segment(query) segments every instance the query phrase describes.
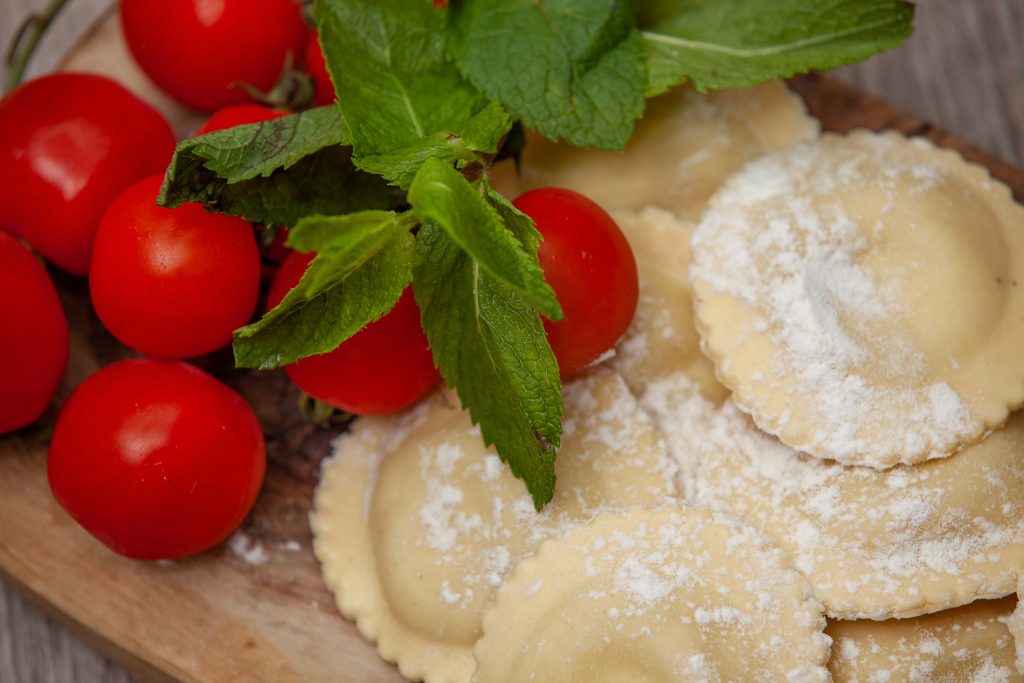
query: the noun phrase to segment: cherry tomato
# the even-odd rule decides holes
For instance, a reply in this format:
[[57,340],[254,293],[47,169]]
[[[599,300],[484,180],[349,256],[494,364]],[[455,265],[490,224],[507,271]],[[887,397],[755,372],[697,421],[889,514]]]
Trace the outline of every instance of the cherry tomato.
[[308,31],[301,15],[301,3],[288,0],[122,0],[120,10],[125,39],[131,52],[142,69],[160,87],[180,102],[202,111],[214,111],[228,105],[248,101],[248,95],[234,84],[245,82],[264,92],[272,88],[282,71],[289,53],[297,60],[302,56]]
[[543,320],[548,338],[559,364],[562,377],[569,377],[586,368],[614,346],[627,329],[634,315],[638,298],[638,280],[635,260],[627,240],[614,220],[597,204],[577,192],[559,188],[539,188],[520,195],[513,203],[520,210],[532,218],[543,237],[539,253],[540,264],[563,309],[564,319],[557,322]]
[[43,266],[35,256],[8,234],[0,232],[0,435],[28,425],[38,419],[52,400],[66,367],[69,350],[68,325],[55,289]]
[[241,104],[226,107],[218,111],[208,118],[192,136],[197,137],[212,132],[246,124],[257,123],[281,117],[291,113],[285,110],[274,109],[258,104]]
[[163,178],[154,175],[132,186],[113,202],[101,222],[97,235],[90,278],[91,299],[99,317],[111,333],[127,346],[146,355],[163,358],[186,358],[206,354],[231,342],[232,331],[248,322],[257,302],[260,272],[259,254],[251,224],[239,218],[208,213],[199,204],[186,204],[171,210],[154,204]]
[[129,184],[166,168],[176,145],[172,131],[160,114],[117,83],[98,75],[63,73],[33,80],[12,91],[0,104],[0,228],[24,237],[34,248],[63,269],[82,276],[88,272],[94,235],[99,221],[109,203]]
[[313,32],[307,42],[305,59],[306,71],[312,76],[315,86],[315,101],[317,105],[324,106],[332,104],[337,100],[333,84],[328,73],[318,34]]
[[118,554],[139,559],[174,559],[202,552],[224,540],[245,518],[255,501],[265,473],[265,446],[260,426],[250,407],[237,393],[202,371],[186,363],[139,359],[117,362],[96,372],[74,391],[59,414],[49,451],[48,478],[54,497],[67,512],[90,533]]
[[[361,415],[376,415],[397,412],[409,406],[425,395],[440,379],[420,323],[420,313],[408,287],[390,313],[367,326],[332,352],[303,359],[284,368],[294,383],[311,396],[334,407]],[[268,297],[268,306],[272,308],[297,284],[314,255],[294,252],[283,263],[272,284]]]

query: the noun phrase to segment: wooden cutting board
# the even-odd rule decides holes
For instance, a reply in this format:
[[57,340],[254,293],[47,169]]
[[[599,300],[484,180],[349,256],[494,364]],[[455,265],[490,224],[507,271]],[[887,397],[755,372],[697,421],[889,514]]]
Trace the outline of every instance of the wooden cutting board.
[[[344,425],[315,426],[298,411],[299,395],[281,373],[221,372],[231,359],[223,354],[203,362],[248,398],[262,422],[267,438],[269,464],[266,484],[255,509],[232,543],[186,561],[158,564],[135,562],[115,556],[80,529],[53,501],[46,482],[44,445],[8,439],[0,442],[0,575],[30,600],[77,631],[83,638],[128,668],[151,680],[207,683],[235,681],[393,683],[403,680],[337,611],[320,578],[318,564],[312,552],[307,517],[319,463]],[[825,76],[807,76],[790,82],[827,131],[892,128],[909,135],[923,135],[989,168],[995,177],[1010,185],[1019,201],[1024,197],[1024,174],[909,114]],[[164,111],[180,136],[196,125],[197,117],[166,99],[136,70],[122,43],[115,16],[101,23],[68,59],[67,68],[101,71],[115,76]],[[53,272],[72,328],[72,353],[61,397],[97,368],[127,354],[94,319],[84,281]]]

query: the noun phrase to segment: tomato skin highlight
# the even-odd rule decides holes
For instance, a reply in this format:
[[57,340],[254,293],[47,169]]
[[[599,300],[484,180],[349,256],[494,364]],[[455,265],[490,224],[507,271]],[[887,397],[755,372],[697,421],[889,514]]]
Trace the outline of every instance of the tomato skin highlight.
[[192,137],[197,137],[212,132],[246,124],[257,123],[289,115],[289,111],[271,108],[258,104],[241,104],[226,107],[214,113],[196,130]]
[[0,232],[0,435],[29,425],[41,416],[53,398],[66,368],[69,351],[69,334],[67,321],[54,286],[41,262],[27,249],[6,233]]
[[172,210],[154,205],[163,177],[152,176],[130,187],[111,204],[98,229],[89,284],[93,303],[100,320],[118,340],[136,351],[157,358],[187,358],[207,354],[231,342],[232,332],[249,321],[257,303],[260,273],[259,254],[251,224],[239,218],[209,213],[198,204],[188,203]]
[[518,209],[532,218],[543,238],[539,252],[539,260],[546,279],[553,289],[563,309],[564,319],[560,321],[543,320],[549,342],[558,361],[562,378],[570,377],[588,367],[614,346],[626,331],[634,316],[638,299],[638,280],[635,259],[627,240],[615,221],[597,204],[579,193],[561,188],[539,188],[520,195],[513,203]]
[[168,124],[157,111],[112,80],[93,74],[61,73],[43,77],[21,85],[0,101],[0,224],[0,229],[24,237],[36,250],[64,270],[80,276],[88,273],[94,235],[99,221],[110,202],[129,185],[142,178],[165,169],[173,153],[176,141]]
[[202,552],[227,538],[243,521],[255,501],[265,474],[265,443],[254,412],[237,393],[199,369],[185,363],[140,359],[117,362],[93,374],[72,393],[58,417],[47,463],[49,484],[56,500],[81,526],[116,553],[138,559],[175,559]]
[[[285,367],[285,371],[296,385],[316,399],[340,409],[360,415],[380,415],[394,413],[408,407],[427,394],[440,378],[420,322],[420,314],[410,288],[406,288],[395,307],[382,318],[368,325],[333,351],[300,360]],[[272,284],[268,297],[268,308],[274,307],[298,283],[314,255],[294,252],[282,264]]]
[[333,84],[328,73],[325,59],[319,39],[318,33],[312,32],[309,38],[306,49],[305,64],[306,70],[314,80],[315,88],[315,103],[320,106],[332,105],[337,99]]
[[290,0],[121,0],[120,11],[125,40],[132,54],[144,72],[162,89],[180,102],[201,111],[214,111],[228,105],[250,100],[247,92],[232,85],[243,81],[266,93],[272,88],[282,71],[288,53],[297,61],[302,56],[308,30],[302,17],[300,4]]

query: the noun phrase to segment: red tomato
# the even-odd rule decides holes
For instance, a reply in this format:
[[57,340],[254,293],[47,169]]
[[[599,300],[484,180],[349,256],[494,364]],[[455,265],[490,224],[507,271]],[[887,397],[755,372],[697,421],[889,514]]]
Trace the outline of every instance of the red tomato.
[[127,186],[145,176],[164,170],[176,146],[172,131],[160,114],[114,81],[96,75],[64,73],[47,76],[21,85],[0,102],[0,228],[24,237],[39,252],[65,270],[80,275],[87,274],[96,226],[110,202]]
[[265,473],[265,446],[260,426],[251,409],[237,393],[202,371],[186,363],[140,359],[117,362],[98,371],[82,383],[69,398],[58,417],[48,457],[48,478],[53,495],[63,508],[90,533],[118,554],[139,559],[174,559],[202,552],[225,539],[246,517],[256,498]]
[[238,218],[208,213],[199,204],[186,204],[172,210],[154,205],[163,178],[154,175],[132,186],[114,201],[102,220],[97,234],[90,278],[92,301],[100,320],[120,342],[146,355],[164,358],[186,358],[206,354],[230,342],[233,330],[248,322],[256,304],[261,266],[251,223]]
[[333,84],[328,73],[325,60],[319,39],[318,34],[314,32],[310,36],[307,42],[305,63],[307,72],[312,76],[315,84],[315,101],[317,105],[324,106],[332,104],[337,100]]
[[8,234],[0,232],[0,434],[24,427],[38,419],[52,400],[66,367],[69,350],[68,325],[53,285],[40,261]]
[[[361,415],[378,415],[400,411],[423,397],[436,383],[439,378],[426,337],[421,328],[419,310],[414,300],[411,289],[407,288],[392,311],[379,320],[371,323],[332,352],[303,359],[284,368],[294,383],[311,396],[334,407]],[[290,255],[281,266],[272,284],[268,297],[268,307],[274,307],[300,280],[314,255],[295,252]]]
[[182,103],[202,111],[213,111],[231,104],[248,101],[248,94],[233,85],[243,81],[266,93],[272,88],[282,71],[289,53],[297,60],[302,56],[308,31],[301,15],[301,3],[288,0],[122,0],[120,12],[127,45],[141,67],[157,85]]
[[274,109],[258,104],[240,104],[226,107],[218,111],[208,118],[192,136],[197,137],[212,132],[246,124],[257,123],[281,117],[291,113],[285,110]]
[[543,237],[539,254],[540,264],[563,309],[564,320],[556,322],[544,320],[547,335],[564,377],[572,376],[587,367],[612,348],[626,331],[634,315],[638,298],[638,280],[635,260],[627,240],[614,220],[597,204],[577,192],[559,188],[538,188],[522,195],[513,202],[517,208],[532,218]]

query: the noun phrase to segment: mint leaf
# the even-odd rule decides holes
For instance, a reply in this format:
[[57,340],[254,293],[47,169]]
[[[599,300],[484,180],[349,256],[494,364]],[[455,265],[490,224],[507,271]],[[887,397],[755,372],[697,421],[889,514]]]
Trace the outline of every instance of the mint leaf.
[[428,159],[417,174],[410,188],[408,198],[416,215],[422,223],[436,223],[492,277],[502,281],[522,295],[529,303],[551,319],[561,319],[562,312],[552,289],[547,285],[535,254],[531,254],[510,230],[506,227],[501,215],[462,174],[438,159]]
[[644,106],[644,84],[646,80],[642,43],[635,27],[635,0],[467,0],[450,3],[451,51],[459,67],[475,86],[494,99],[498,99],[513,116],[551,139],[563,138],[575,145],[620,149],[627,143]]
[[340,217],[314,216],[300,222],[289,235],[289,244],[301,248],[315,248],[318,252],[300,281],[280,302],[259,321],[236,331],[233,347],[237,366],[267,369],[282,366],[308,356],[329,352],[367,325],[391,310],[412,278],[414,239],[408,231],[415,222],[410,215],[381,211],[371,211]]
[[537,255],[540,246],[541,236],[531,218],[516,208],[508,199],[492,188],[489,184],[484,181],[484,190],[486,199],[498,213],[504,223],[531,254]]
[[641,15],[647,25],[643,35],[648,61],[648,97],[657,94],[682,81],[690,81],[697,90],[744,87],[814,69],[826,70],[863,59],[875,53],[898,46],[913,30],[914,5],[900,0],[836,0],[827,3],[809,2],[805,0],[728,0],[672,2],[647,0]]
[[357,157],[400,149],[439,132],[458,130],[460,125],[485,107],[489,101],[463,79],[456,68],[448,62],[444,44],[444,14],[425,0],[315,0],[314,10],[328,68],[338,92],[340,109],[350,128],[353,147]]
[[462,402],[480,428],[486,444],[495,446],[500,457],[509,464],[513,473],[525,482],[538,510],[552,499],[555,485],[554,461],[561,434],[562,408],[558,367],[537,314],[517,292],[489,275],[439,225],[427,224],[420,229],[416,242],[414,293],[421,312],[421,319],[439,369],[447,384],[456,389]]
[[450,165],[459,162],[463,164],[477,162],[482,154],[492,155],[497,153],[499,143],[512,127],[511,119],[498,102],[493,102],[460,126],[458,132],[439,132],[421,139],[405,147],[380,154],[366,156],[356,159],[355,164],[363,170],[383,177],[393,184],[404,189],[408,188],[421,165],[429,158],[436,158]]
[[401,199],[379,179],[357,170],[352,164],[350,149],[340,146],[348,142],[347,129],[335,107],[325,107],[260,123],[244,125],[183,141],[179,144],[167,172],[157,204],[173,208],[187,202],[200,202],[210,210],[266,224],[292,226],[303,216],[313,214],[343,214],[367,208],[384,208],[397,204]]
[[374,208],[386,208],[401,203],[401,199],[379,178],[359,171],[352,165],[349,150],[341,147],[328,147],[302,159],[290,167],[272,172],[269,176],[231,183],[201,166],[193,166],[188,173],[177,172],[167,178],[158,203],[172,208],[186,202],[200,202],[209,210],[241,217],[251,221],[272,225],[294,226],[301,217],[313,214],[333,215]]
[[237,126],[180,142],[168,172],[167,184],[172,184],[177,175],[194,173],[193,166],[198,165],[212,172],[218,177],[232,183],[260,176],[267,177],[277,170],[290,167],[303,158],[329,146],[345,146],[350,144],[348,130],[337,109],[331,106],[317,108],[304,112],[262,122]]

